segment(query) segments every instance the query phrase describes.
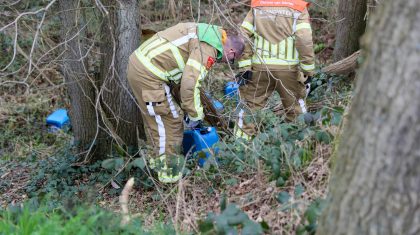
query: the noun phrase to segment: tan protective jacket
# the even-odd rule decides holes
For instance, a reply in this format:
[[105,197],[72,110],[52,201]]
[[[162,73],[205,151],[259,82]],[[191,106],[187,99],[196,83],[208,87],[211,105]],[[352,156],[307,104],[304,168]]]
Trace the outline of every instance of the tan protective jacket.
[[273,71],[290,70],[298,70],[298,65],[305,75],[313,75],[315,67],[315,63],[312,38],[312,32],[307,7],[302,12],[286,7],[257,7],[252,9],[248,13],[241,26],[243,32],[248,36],[244,55],[239,62],[239,68],[252,69],[258,71],[265,71],[268,69]]
[[216,60],[218,51],[213,47],[206,43],[198,40],[196,23],[180,23],[163,31],[159,32],[151,38],[144,42],[135,52],[136,57],[156,78],[168,83],[173,82],[178,84],[181,83],[181,107],[189,116],[193,120],[200,120],[204,118],[203,108],[201,104],[199,88],[201,87],[201,82],[206,76],[209,70]]

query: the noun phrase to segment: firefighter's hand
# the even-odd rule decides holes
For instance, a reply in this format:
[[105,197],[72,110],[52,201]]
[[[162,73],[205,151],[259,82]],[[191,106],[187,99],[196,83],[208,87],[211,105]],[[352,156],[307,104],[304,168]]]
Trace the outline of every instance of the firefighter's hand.
[[241,72],[235,75],[235,79],[240,86],[248,83],[252,78],[252,71],[250,70],[246,70],[248,71]]
[[311,82],[313,78],[314,77],[310,76],[305,75],[304,78],[305,78],[305,82],[304,83],[306,91],[306,95],[308,96],[311,91]]
[[202,121],[200,120],[196,121],[192,120],[187,116],[189,115],[185,115],[184,119],[186,127],[189,129],[197,129],[202,127]]
[[310,84],[313,78],[312,76],[304,75],[305,80],[304,84]]

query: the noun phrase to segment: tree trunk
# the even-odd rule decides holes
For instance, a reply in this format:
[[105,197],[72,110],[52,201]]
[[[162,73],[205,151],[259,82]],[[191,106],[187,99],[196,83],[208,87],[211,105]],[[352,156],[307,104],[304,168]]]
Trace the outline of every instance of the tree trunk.
[[367,10],[367,0],[340,0],[338,7],[338,20],[336,34],[336,39],[335,46],[333,54],[334,60],[336,62],[351,55],[359,49],[359,40],[365,31],[366,24],[365,17]]
[[119,1],[111,0],[103,1],[108,7],[108,14],[103,27],[103,38],[101,47],[102,57],[102,63],[101,74],[103,81],[102,87],[103,91],[102,96],[102,107],[106,114],[106,118],[110,124],[108,127],[114,136],[121,139],[124,144],[129,147],[133,147],[137,146],[137,134],[141,138],[145,138],[141,116],[136,101],[129,88],[126,71],[130,54],[139,46],[140,38],[140,26],[139,4],[137,0],[123,0]]
[[348,122],[340,142],[336,165],[329,188],[328,204],[321,219],[317,234],[324,235],[359,234],[401,234],[408,235],[420,234],[420,94],[420,50],[418,42],[420,35],[418,24],[420,20],[420,1],[416,0],[394,1],[388,0],[376,10],[367,34],[364,38],[368,44],[366,48],[366,58],[361,70]]
[[90,78],[86,71],[87,70],[85,60],[82,59],[86,51],[83,41],[83,30],[80,30],[82,24],[81,19],[81,14],[78,0],[60,0],[59,4],[62,27],[61,34],[64,48],[62,69],[65,79],[67,90],[70,100],[70,107],[69,114],[73,132],[78,152],[84,152],[90,148],[94,141],[98,130],[97,119],[95,108],[95,96],[94,81]]

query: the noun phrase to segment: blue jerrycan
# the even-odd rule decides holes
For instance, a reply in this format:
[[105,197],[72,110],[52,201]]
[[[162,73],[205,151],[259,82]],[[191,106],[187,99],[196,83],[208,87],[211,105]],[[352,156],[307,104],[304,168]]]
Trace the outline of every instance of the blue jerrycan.
[[46,118],[46,124],[52,128],[52,132],[53,130],[54,129],[62,129],[67,126],[69,125],[69,118],[65,109],[58,109],[56,110]]
[[[184,132],[183,143],[183,151],[186,155],[190,150],[192,154],[193,152],[193,157],[198,155],[194,153],[204,152],[206,158],[199,158],[198,161],[200,167],[204,166],[205,162],[211,155],[210,149],[213,145],[219,141],[219,138],[215,128],[213,127],[205,127],[192,130],[187,130]],[[214,149],[214,153],[217,153],[218,149]]]
[[211,101],[214,107],[217,111],[217,112],[222,113],[224,109],[224,105],[218,100],[213,98],[210,93],[206,92],[205,94]]
[[237,82],[231,81],[229,82],[227,82],[226,86],[225,84],[225,88],[224,92],[227,97],[231,97],[231,98],[235,97],[237,98],[238,91],[239,87],[239,84]]

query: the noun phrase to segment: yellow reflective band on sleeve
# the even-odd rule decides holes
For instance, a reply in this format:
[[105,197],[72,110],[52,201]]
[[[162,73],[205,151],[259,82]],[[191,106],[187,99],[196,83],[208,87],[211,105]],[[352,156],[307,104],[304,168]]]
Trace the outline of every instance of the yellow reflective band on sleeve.
[[169,73],[163,71],[158,68],[151,63],[149,59],[144,56],[139,49],[135,51],[136,56],[143,65],[152,73],[164,81],[166,81],[167,83],[168,79],[166,79],[170,76]]
[[204,65],[203,65],[199,62],[196,60],[190,58],[189,60],[188,58],[187,65],[191,66],[200,72],[200,74],[204,72],[207,73],[207,71]]
[[248,60],[243,60],[238,62],[238,64],[239,68],[241,68],[249,66],[252,64],[252,60],[250,59],[246,59]]
[[303,70],[307,71],[314,70],[315,68],[315,64],[310,64],[308,65],[301,63],[300,66]]
[[190,119],[194,121],[201,120],[204,118],[204,114],[202,105],[201,104],[200,92],[201,82],[205,77],[207,74],[207,70],[204,65],[203,65],[199,62],[193,59],[188,59],[187,64],[187,65],[191,66],[200,72],[199,76],[197,79],[194,89],[194,107],[197,114],[197,117],[193,117],[189,116]]
[[303,29],[307,29],[311,30],[311,26],[310,23],[300,23],[296,25],[296,31]]
[[176,68],[170,71],[169,72],[170,75],[172,76],[176,75],[180,73],[182,73],[182,71],[178,68]]
[[244,21],[241,26],[242,27],[248,30],[249,32],[254,33],[255,33],[254,28],[254,26],[250,23],[246,21]]

